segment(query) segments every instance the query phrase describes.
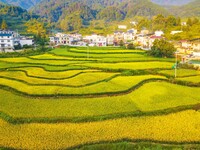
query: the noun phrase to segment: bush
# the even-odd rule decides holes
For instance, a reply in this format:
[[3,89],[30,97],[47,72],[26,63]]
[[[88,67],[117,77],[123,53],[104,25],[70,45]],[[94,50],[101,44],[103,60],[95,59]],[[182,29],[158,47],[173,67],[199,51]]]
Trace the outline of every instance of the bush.
[[127,49],[135,49],[135,48],[134,44],[131,43],[127,45]]
[[170,58],[174,57],[174,52],[175,54],[176,48],[175,49],[174,45],[163,39],[159,40],[156,39],[153,44],[153,46],[149,52],[147,53],[150,55],[157,57],[165,57]]

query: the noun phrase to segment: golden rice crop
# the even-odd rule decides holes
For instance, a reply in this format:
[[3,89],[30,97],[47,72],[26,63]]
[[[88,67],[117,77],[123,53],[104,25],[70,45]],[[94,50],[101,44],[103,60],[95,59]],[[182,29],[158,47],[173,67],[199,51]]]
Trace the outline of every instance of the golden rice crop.
[[115,120],[110,120],[99,122],[75,123],[46,124],[39,124],[35,123],[31,124],[13,125],[0,120],[0,146],[17,148],[20,149],[60,149],[67,148],[83,144],[102,141],[114,141],[126,138],[133,140],[141,139],[142,140],[164,141],[173,142],[200,142],[200,125],[200,112],[192,110],[187,111],[161,116],[138,117],[117,119]]
[[[47,54],[38,55],[34,56],[30,56],[30,58],[32,58],[42,60],[52,60],[50,59],[55,60],[53,59],[58,60],[84,60],[87,58],[78,58],[68,57],[62,56],[58,56],[51,54],[45,53]],[[89,59],[92,60],[98,60],[96,59]]]
[[32,59],[25,57],[20,57],[18,58],[1,58],[1,61],[13,63],[23,63],[38,64],[42,64],[46,65],[44,64],[51,65],[66,65],[75,63],[79,64],[77,63],[82,63],[79,61],[63,60],[41,60],[43,59],[39,60],[40,59],[36,60],[38,59]]
[[142,81],[147,79],[158,78],[162,79],[166,78],[162,76],[150,75],[145,75],[143,76],[119,76],[107,82],[102,82],[92,85],[83,87],[75,88],[71,87],[51,86],[45,87],[47,86],[32,86],[21,82],[8,79],[0,78],[0,84],[8,86],[18,90],[19,91],[24,92],[30,94],[38,95],[49,94],[90,94],[97,93],[116,92],[125,91],[129,89]]
[[82,72],[90,72],[99,71],[97,70],[72,70],[64,71],[54,72],[50,71],[52,72],[47,71],[42,68],[32,67],[28,67],[24,68],[16,68],[11,70],[19,70],[26,71],[29,76],[33,76],[37,77],[48,78],[56,79],[63,78],[68,78],[73,76]]
[[[26,76],[26,74],[25,73],[20,71],[15,71],[13,74],[13,71],[11,72],[8,71],[0,72],[0,77],[8,77],[10,78],[19,80],[24,81],[30,84],[36,85],[41,84],[45,85],[46,84],[62,85],[75,86],[81,86],[87,84],[89,84],[104,80],[116,75],[116,73],[97,72],[86,72],[88,71],[82,73],[82,71],[76,70],[77,71],[73,71],[59,72],[58,75],[63,75],[62,77],[65,78],[70,75],[70,72],[72,76],[73,75],[77,75],[73,77],[68,79],[52,80],[37,78]],[[55,79],[55,76],[51,76],[57,73],[54,73],[49,73],[49,75],[52,75],[47,77]],[[76,74],[73,74],[71,73],[75,73]],[[65,73],[65,77],[64,74],[64,72]],[[81,73],[81,74],[77,74],[80,73]],[[41,71],[40,73],[42,73]],[[46,73],[48,72],[44,72]],[[48,74],[44,74],[46,75]],[[36,75],[35,77],[37,77]],[[58,77],[57,75],[56,77]]]
[[[196,75],[200,75],[200,71],[191,69],[177,69],[177,77],[191,76]],[[175,69],[170,69],[172,70],[163,70],[158,73],[160,73],[172,76],[174,76],[175,71],[173,70]]]
[[200,75],[196,76],[194,76],[181,78],[177,78],[177,80],[191,82],[196,83],[200,83]]
[[161,62],[157,61],[154,61],[150,62],[137,62],[121,63],[84,63],[83,66],[93,67],[97,68],[108,69],[125,69],[140,70],[147,69],[164,68],[171,68],[173,64],[174,63],[168,62]]
[[178,85],[171,84],[164,82],[153,82],[151,83],[147,83],[138,89],[128,94],[121,95],[117,96],[106,97],[82,98],[68,98],[58,99],[52,98],[44,99],[46,98],[33,99],[29,97],[23,97],[4,90],[0,90],[0,111],[5,113],[15,118],[38,118],[42,117],[53,118],[60,117],[67,118],[80,118],[95,117],[107,115],[111,116],[114,114],[122,114],[133,113],[138,110],[142,112],[151,112],[161,110],[174,108],[174,111],[176,107],[199,104],[200,102],[199,95],[193,93],[200,93],[200,88],[182,86]]

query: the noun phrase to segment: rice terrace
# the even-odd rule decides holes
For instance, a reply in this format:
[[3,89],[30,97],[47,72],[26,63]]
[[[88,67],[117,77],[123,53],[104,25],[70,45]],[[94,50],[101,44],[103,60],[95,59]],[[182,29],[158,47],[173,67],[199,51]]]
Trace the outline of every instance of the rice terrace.
[[0,132],[0,149],[131,149],[135,148],[170,149],[174,148],[199,149],[200,133],[200,95],[200,71],[191,69],[177,69],[177,78],[174,78],[174,71],[172,67],[174,63],[174,58],[156,58],[148,56],[144,50],[131,50],[114,47],[105,48],[63,47],[52,50],[44,54],[34,56],[11,58],[0,58]]

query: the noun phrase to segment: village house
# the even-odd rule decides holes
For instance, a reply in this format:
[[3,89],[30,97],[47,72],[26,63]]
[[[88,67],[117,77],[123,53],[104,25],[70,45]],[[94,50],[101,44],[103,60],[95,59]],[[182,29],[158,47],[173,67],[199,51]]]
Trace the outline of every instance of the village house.
[[160,37],[164,35],[164,32],[162,31],[155,31],[154,35],[157,37]]
[[26,45],[27,46],[33,46],[34,44],[34,42],[33,38],[26,37],[24,36],[20,36],[18,39],[20,45],[23,47]]
[[0,51],[3,52],[12,52],[14,49],[14,40],[15,36],[13,31],[9,31],[1,30],[0,33]]
[[193,52],[193,56],[198,57],[200,57],[200,39],[195,39],[191,41],[191,47]]
[[89,46],[95,46],[102,47],[103,45],[103,47],[107,46],[107,38],[106,37],[95,34],[92,35],[83,37],[83,42],[84,40],[87,44],[88,43]]
[[118,25],[118,29],[127,29],[127,26],[125,25]]
[[171,31],[171,33],[169,34],[173,35],[184,32],[182,31]]
[[120,31],[115,31],[114,34],[114,45],[120,45],[118,44],[122,41],[124,41],[124,32]]
[[107,35],[107,45],[109,46],[113,46],[114,44],[114,35],[110,34],[112,35]]
[[132,29],[128,30],[128,31],[124,33],[124,42],[133,41],[134,40],[137,33],[137,30],[133,29]]

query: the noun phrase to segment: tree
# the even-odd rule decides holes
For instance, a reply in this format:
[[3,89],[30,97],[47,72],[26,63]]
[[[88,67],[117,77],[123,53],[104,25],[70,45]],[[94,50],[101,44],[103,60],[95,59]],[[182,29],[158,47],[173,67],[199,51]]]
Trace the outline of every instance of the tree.
[[192,26],[192,22],[191,18],[188,18],[187,23],[188,26]]
[[153,44],[153,46],[149,52],[150,55],[157,57],[165,57],[169,58],[174,57],[174,52],[175,54],[176,48],[175,49],[174,45],[163,39],[159,40],[156,39]]
[[135,44],[131,43],[127,45],[127,49],[135,49],[134,45]]
[[5,20],[3,20],[1,25],[1,29],[6,30],[8,26],[7,25]]
[[43,23],[38,21],[39,20],[33,19],[29,20],[28,22],[26,22],[25,26],[28,28],[26,29],[28,33],[31,33],[37,36],[37,37],[46,38],[46,30]]
[[119,44],[122,48],[124,45],[124,44],[123,40],[120,40]]

